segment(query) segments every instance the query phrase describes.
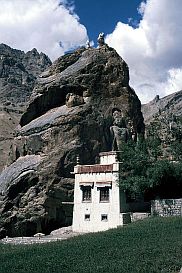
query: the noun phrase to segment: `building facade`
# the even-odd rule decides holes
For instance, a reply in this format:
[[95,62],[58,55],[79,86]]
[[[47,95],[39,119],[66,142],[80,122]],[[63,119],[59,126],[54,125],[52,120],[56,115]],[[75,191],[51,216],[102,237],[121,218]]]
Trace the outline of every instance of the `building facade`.
[[92,232],[103,231],[111,228],[115,228],[124,224],[128,214],[122,213],[126,211],[126,201],[125,194],[120,190],[119,185],[119,170],[120,164],[117,159],[117,152],[113,151],[109,152],[100,153],[100,164],[90,165],[79,165],[75,166],[74,171],[75,177],[74,198],[73,221],[73,225],[72,227],[74,232]]

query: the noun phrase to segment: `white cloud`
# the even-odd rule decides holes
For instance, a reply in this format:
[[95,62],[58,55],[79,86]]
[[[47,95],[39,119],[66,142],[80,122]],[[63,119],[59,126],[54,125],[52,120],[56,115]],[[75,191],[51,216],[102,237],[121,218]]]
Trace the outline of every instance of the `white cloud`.
[[114,31],[106,37],[106,42],[111,46],[115,48],[128,64],[130,69],[130,85],[133,86],[136,92],[143,103],[153,99],[156,94],[163,96],[182,89],[182,26],[182,17],[181,0],[147,0],[146,3],[142,2],[138,10],[143,17],[136,28],[124,23],[118,22]]
[[139,5],[138,10],[139,14],[143,15],[145,11],[146,4],[147,3],[143,1],[142,3],[141,1],[140,7]]
[[[0,43],[5,43],[12,47],[26,51],[30,50],[34,47],[45,53],[53,60],[61,55],[63,55],[65,51],[78,46],[84,44],[88,38],[87,36],[87,32],[84,26],[79,23],[79,18],[74,12],[74,6],[68,4],[68,0],[0,0]],[[60,48],[59,42],[61,42],[61,46]]]

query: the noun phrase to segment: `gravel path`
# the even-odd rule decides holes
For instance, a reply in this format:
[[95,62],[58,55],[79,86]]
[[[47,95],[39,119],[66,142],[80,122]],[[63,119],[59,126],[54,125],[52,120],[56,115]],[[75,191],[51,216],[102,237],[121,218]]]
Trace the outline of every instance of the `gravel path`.
[[36,234],[32,237],[7,237],[1,240],[0,239],[0,243],[7,244],[11,244],[18,245],[22,244],[26,245],[40,243],[46,243],[64,240],[80,235],[82,234],[73,232],[69,227],[67,228],[61,228],[52,232],[51,233],[50,235],[46,235],[39,233]]

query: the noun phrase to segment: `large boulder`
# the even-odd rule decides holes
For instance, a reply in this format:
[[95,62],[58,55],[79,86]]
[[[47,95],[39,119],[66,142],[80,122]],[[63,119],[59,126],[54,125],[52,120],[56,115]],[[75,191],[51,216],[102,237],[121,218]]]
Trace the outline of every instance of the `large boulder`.
[[[114,109],[119,110],[126,122],[131,122],[136,138],[144,137],[144,125],[140,102],[134,91],[129,85],[129,73],[128,66],[115,50],[104,44],[101,48],[79,49],[56,60],[50,68],[40,76],[33,92],[30,104],[21,118],[12,147],[10,158],[12,164],[0,175],[0,184],[3,189],[1,196],[1,236],[8,235],[29,235],[38,232],[48,233],[54,229],[71,224],[72,208],[69,204],[73,199],[74,176],[72,172],[78,155],[82,164],[92,164],[97,160],[99,152],[111,150],[112,142],[110,131],[113,121],[112,113]],[[28,166],[23,161],[27,162],[28,157],[32,157]],[[22,167],[16,169],[16,165],[21,161]],[[11,172],[11,179],[6,180],[7,174]]]

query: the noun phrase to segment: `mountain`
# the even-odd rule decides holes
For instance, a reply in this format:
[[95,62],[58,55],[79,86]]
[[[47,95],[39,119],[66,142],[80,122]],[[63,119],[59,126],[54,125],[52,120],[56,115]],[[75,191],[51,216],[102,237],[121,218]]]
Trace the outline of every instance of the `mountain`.
[[142,105],[142,112],[144,117],[144,121],[146,126],[146,137],[152,136],[157,138],[161,141],[163,157],[171,159],[174,157],[178,159],[182,159],[182,143],[181,145],[182,139],[182,90],[169,95],[163,98],[159,98],[159,96],[157,96],[150,102],[146,104]]
[[22,103],[26,103],[30,96],[36,80],[37,76],[48,67],[51,63],[50,59],[43,53],[39,54],[35,48],[25,53],[22,51],[14,49],[4,44],[0,44],[0,101],[1,105],[8,106],[8,109],[19,106],[22,107]]
[[156,119],[156,117],[160,115],[165,112],[167,114],[173,114],[178,117],[181,117],[182,115],[182,91],[179,91],[162,98],[161,98],[157,95],[152,101],[146,104],[142,105],[142,112],[144,116],[145,122],[145,124],[149,124]]
[[33,91],[29,105],[21,117],[19,126],[16,131],[16,135],[14,139],[9,158],[11,164],[0,174],[0,236],[32,235],[38,232],[48,233],[54,229],[71,223],[72,211],[72,206],[63,202],[73,201],[73,190],[74,176],[72,172],[78,155],[82,164],[91,164],[96,162],[99,152],[111,150],[113,140],[109,130],[113,123],[113,112],[121,113],[123,122],[132,124],[132,131],[136,138],[142,138],[144,134],[144,125],[141,110],[141,104],[135,92],[129,85],[129,73],[128,66],[115,50],[105,45],[98,48],[81,48],[58,59],[44,72],[39,77]]
[[3,167],[7,163],[9,148],[11,144],[11,140],[13,139],[13,132],[14,128],[18,125],[20,117],[23,112],[26,108],[27,103],[29,99],[35,84],[37,76],[48,67],[51,63],[50,59],[46,55],[42,53],[39,54],[36,49],[34,49],[26,53],[22,51],[14,49],[4,44],[0,44],[0,152],[0,173]]

